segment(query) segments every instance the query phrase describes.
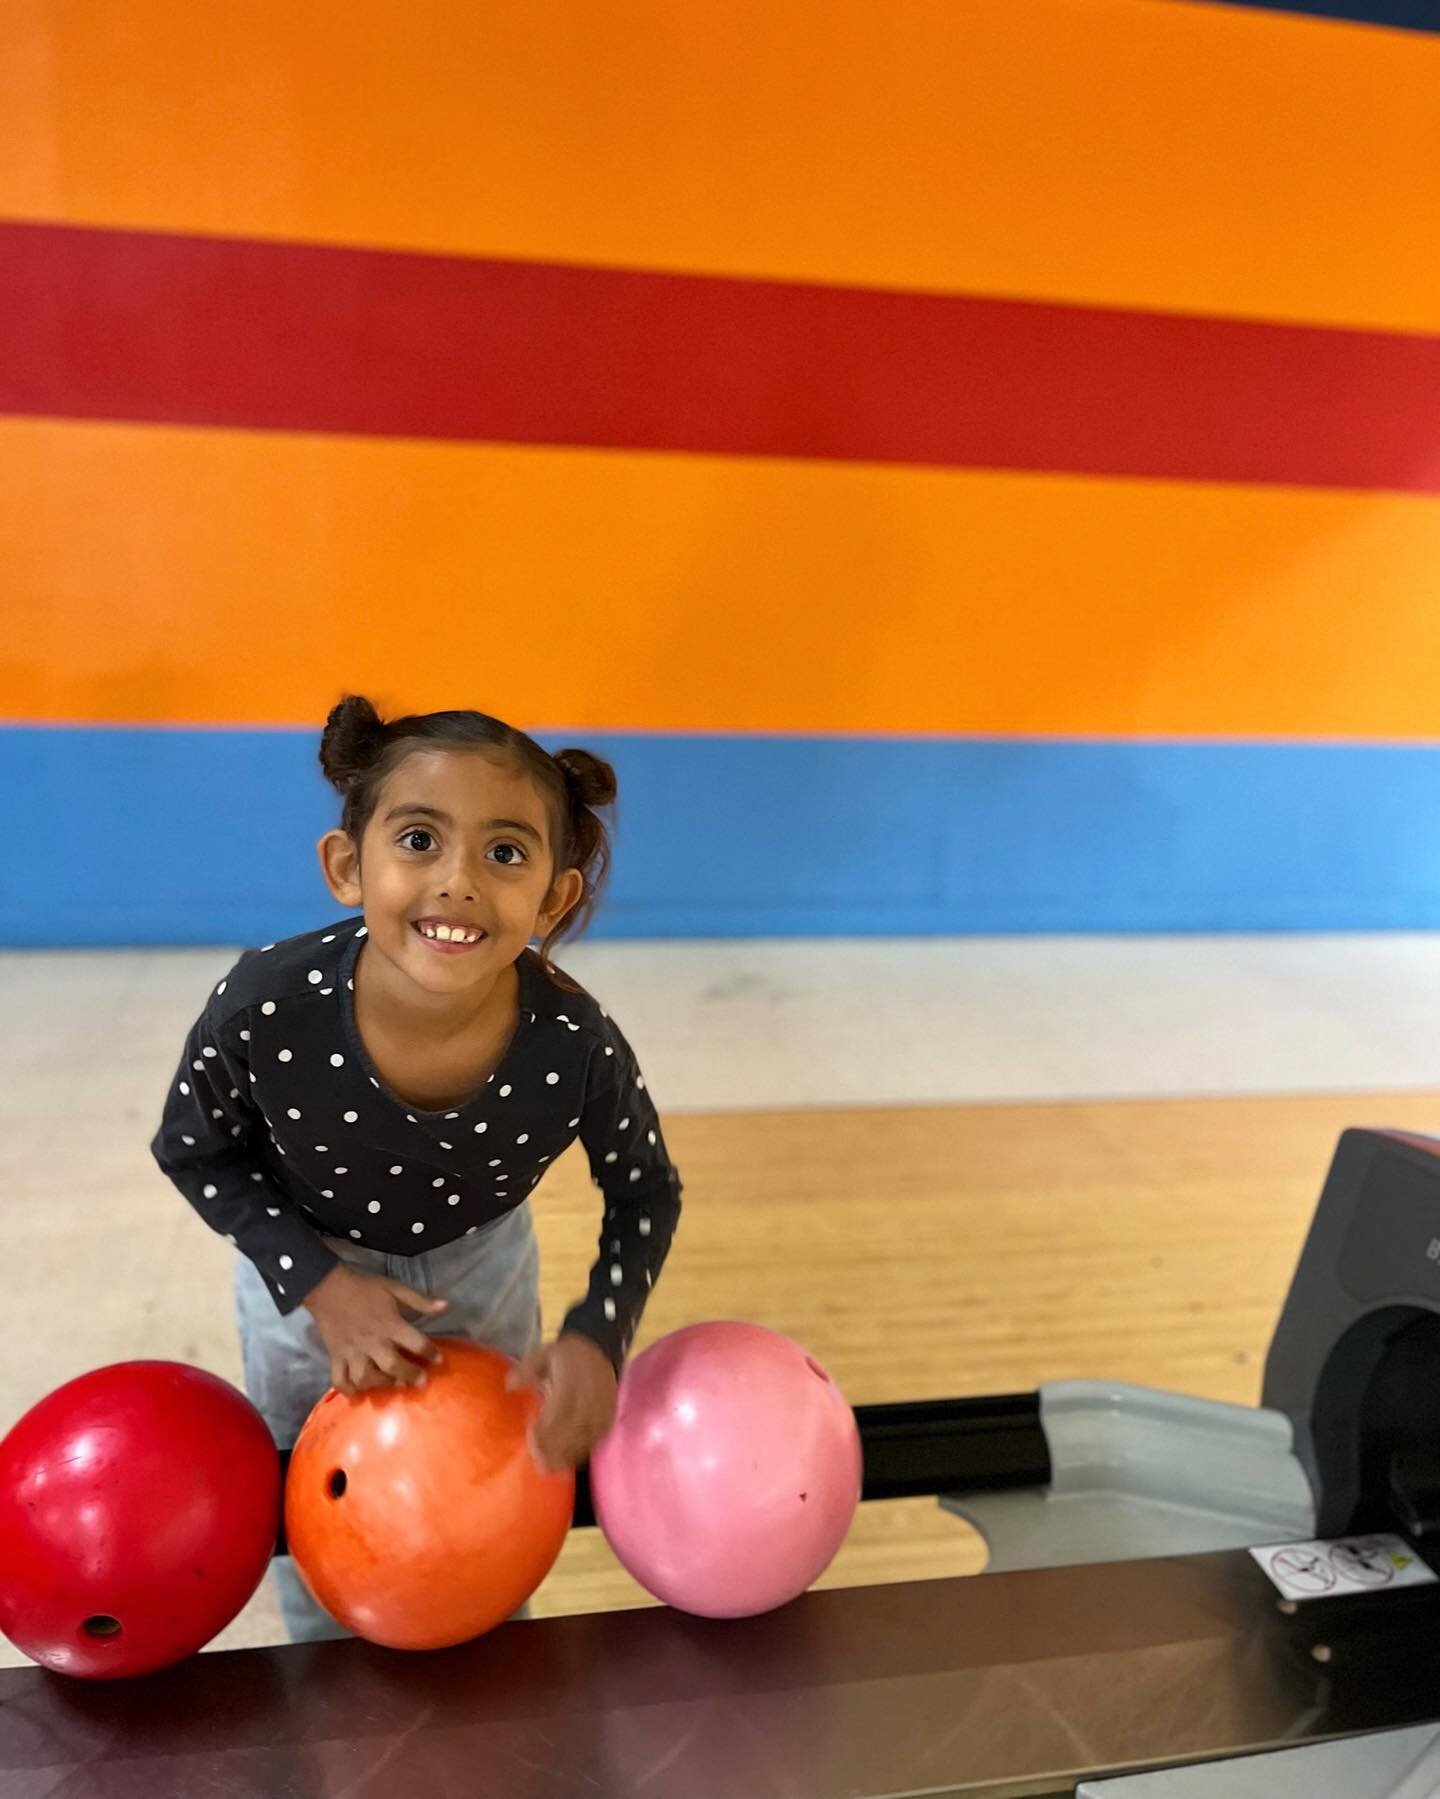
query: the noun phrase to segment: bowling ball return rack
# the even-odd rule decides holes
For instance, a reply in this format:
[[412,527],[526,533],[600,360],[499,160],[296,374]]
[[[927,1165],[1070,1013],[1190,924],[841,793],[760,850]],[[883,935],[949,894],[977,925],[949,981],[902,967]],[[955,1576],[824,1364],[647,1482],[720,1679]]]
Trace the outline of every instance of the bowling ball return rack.
[[[1168,1799],[1167,1780],[1213,1778],[1215,1799],[1228,1799],[1238,1758],[1372,1734],[1377,1745],[1440,1719],[1440,1584],[1297,1604],[1279,1594],[1247,1546],[1389,1529],[1427,1559],[1440,1539],[1440,1142],[1396,1132],[1350,1131],[1341,1138],[1268,1358],[1260,1408],[1235,1407],[1105,1383],[1057,1383],[1034,1394],[859,1407],[867,1500],[931,1495],[984,1534],[992,1559],[981,1576],[817,1592],[760,1618],[711,1622],[658,1607],[513,1623],[457,1649],[414,1655],[352,1641],[212,1653],[138,1682],[84,1683],[29,1669],[0,1670],[0,1794],[5,1799],[186,1799],[209,1790],[263,1799],[390,1799],[420,1792],[498,1799],[898,1799],[909,1794],[1064,1799],[1127,1775],[1123,1799]],[[582,1481],[574,1522],[593,1521]],[[1312,1777],[1306,1799],[1330,1799]]]

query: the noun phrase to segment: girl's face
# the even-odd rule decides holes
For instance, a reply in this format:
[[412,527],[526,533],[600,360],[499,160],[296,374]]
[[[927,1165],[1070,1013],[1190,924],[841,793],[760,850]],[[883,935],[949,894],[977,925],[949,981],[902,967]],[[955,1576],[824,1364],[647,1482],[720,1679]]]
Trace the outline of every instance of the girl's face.
[[362,906],[369,948],[429,993],[440,996],[488,983],[519,957],[533,937],[544,937],[581,898],[584,883],[577,869],[555,872],[549,808],[535,784],[505,757],[492,752],[418,749],[409,754],[384,782],[358,849],[342,831],[329,832],[318,848],[331,893],[346,907]]

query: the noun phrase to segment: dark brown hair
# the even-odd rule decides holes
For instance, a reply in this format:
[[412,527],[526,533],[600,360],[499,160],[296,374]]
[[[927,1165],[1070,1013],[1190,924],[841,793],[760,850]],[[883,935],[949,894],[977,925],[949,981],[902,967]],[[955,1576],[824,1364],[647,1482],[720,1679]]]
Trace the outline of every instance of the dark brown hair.
[[584,749],[564,749],[552,755],[527,734],[493,717],[473,710],[449,710],[382,721],[372,702],[362,696],[345,695],[329,714],[320,742],[319,761],[326,778],[344,797],[341,826],[358,846],[386,780],[410,753],[422,748],[489,751],[510,757],[535,783],[551,811],[555,873],[574,867],[585,882],[580,902],[557,924],[541,946],[541,962],[549,975],[558,977],[550,958],[553,945],[590,921],[610,864],[610,834],[595,809],[612,805],[617,794],[616,778],[611,765]]

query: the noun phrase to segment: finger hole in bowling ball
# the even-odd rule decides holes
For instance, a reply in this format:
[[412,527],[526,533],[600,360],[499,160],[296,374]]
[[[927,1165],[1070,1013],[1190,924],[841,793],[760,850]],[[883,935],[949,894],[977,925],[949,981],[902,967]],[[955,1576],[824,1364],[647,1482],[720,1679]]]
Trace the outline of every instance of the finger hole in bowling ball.
[[108,1615],[95,1615],[86,1619],[82,1627],[85,1634],[95,1639],[106,1639],[119,1636],[123,1630],[118,1618]]
[[808,1369],[819,1379],[828,1384],[829,1378],[827,1371],[808,1355],[805,1359]]
[[327,1488],[332,1499],[340,1499],[344,1494],[347,1487],[347,1476],[343,1468],[332,1471],[328,1479]]

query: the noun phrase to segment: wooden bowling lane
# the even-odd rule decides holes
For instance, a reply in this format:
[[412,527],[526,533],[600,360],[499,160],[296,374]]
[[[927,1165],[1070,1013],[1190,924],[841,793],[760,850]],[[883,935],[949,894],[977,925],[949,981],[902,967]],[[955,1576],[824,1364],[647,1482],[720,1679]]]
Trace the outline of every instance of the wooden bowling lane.
[[[855,1403],[1031,1390],[1045,1380],[1102,1376],[1247,1404],[1258,1400],[1264,1355],[1338,1134],[1349,1124],[1377,1124],[1440,1132],[1440,1092],[1372,1094],[670,1116],[666,1135],[687,1182],[686,1208],[673,1257],[655,1293],[640,1342],[700,1317],[744,1316],[797,1336],[825,1364]],[[979,1571],[984,1548],[966,1526],[923,1498],[866,1505],[822,1586],[847,1586]],[[538,1205],[546,1318],[556,1318],[588,1267],[595,1199],[583,1163],[571,1156],[556,1169]],[[537,1615],[648,1604],[595,1532],[574,1533],[533,1605]]]

